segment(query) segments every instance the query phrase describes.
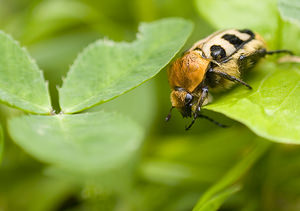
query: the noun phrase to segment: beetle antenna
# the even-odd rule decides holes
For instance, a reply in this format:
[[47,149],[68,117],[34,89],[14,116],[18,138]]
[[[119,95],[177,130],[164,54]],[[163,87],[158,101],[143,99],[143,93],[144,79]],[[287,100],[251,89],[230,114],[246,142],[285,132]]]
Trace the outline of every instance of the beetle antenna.
[[220,127],[225,128],[229,127],[226,125],[224,125],[207,116],[200,114],[199,113],[198,117],[206,119]]
[[169,111],[168,115],[166,116],[165,121],[167,122],[171,119],[172,111],[174,107],[173,105]]

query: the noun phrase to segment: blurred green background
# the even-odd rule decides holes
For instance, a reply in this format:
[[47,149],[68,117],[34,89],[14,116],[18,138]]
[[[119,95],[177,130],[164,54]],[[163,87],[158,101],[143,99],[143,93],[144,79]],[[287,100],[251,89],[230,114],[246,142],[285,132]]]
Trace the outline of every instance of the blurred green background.
[[[190,121],[182,118],[178,112],[174,111],[172,119],[168,124],[164,120],[170,107],[169,95],[170,91],[167,80],[166,68],[154,78],[130,92],[102,105],[92,108],[91,111],[102,109],[119,112],[129,116],[145,128],[146,136],[139,158],[135,162],[114,171],[106,172],[95,179],[78,182],[75,175],[70,175],[46,165],[34,159],[13,143],[6,134],[4,155],[0,170],[0,211],[27,210],[31,211],[92,210],[134,210],[138,211],[163,210],[192,210],[201,195],[210,187],[215,184],[258,142],[268,142],[255,136],[252,132],[242,125],[228,119],[220,114],[207,111],[207,114],[223,123],[231,125],[229,129],[222,129],[204,120],[199,120],[191,130],[187,132],[183,128]],[[214,27],[200,17],[192,0],[112,0],[108,1],[74,0],[0,0],[0,29],[10,34],[27,48],[42,70],[49,85],[54,108],[58,110],[58,99],[56,87],[61,85],[69,67],[80,51],[90,43],[100,38],[108,38],[117,41],[131,41],[135,39],[138,24],[168,17],[181,17],[191,20],[196,24],[192,35],[182,50],[188,49],[193,42],[215,31]],[[253,211],[258,210],[281,210],[292,211],[300,210],[300,150],[298,146],[273,143],[253,167],[243,177],[243,189],[230,197],[220,209],[224,211],[235,210]],[[1,105],[1,117],[3,126],[7,117],[18,115],[18,111]]]

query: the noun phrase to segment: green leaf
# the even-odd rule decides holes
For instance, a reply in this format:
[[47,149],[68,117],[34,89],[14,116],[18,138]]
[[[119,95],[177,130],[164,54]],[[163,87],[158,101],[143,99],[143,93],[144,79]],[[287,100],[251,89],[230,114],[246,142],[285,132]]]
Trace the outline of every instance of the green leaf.
[[[95,106],[88,111],[98,111],[103,109],[106,111],[111,111],[126,115],[138,123],[144,128],[148,128],[152,126],[155,119],[156,115],[154,115],[157,110],[157,105],[158,105],[156,92],[155,91],[155,80],[152,80],[145,83],[126,94],[122,95],[115,99],[99,106]],[[140,108],[144,108],[143,109],[142,115],[137,115],[136,111],[140,109]]]
[[296,45],[294,44],[299,42],[300,32],[300,27],[296,26],[296,25],[289,22],[283,22],[282,25],[282,34],[281,38],[282,38],[281,44],[281,48],[284,49],[289,49],[293,51],[295,55],[300,55],[300,45]]
[[227,199],[229,197],[237,192],[241,189],[241,186],[236,185],[228,188],[222,191],[211,198],[211,199],[201,206],[201,208],[195,209],[192,210],[196,211],[213,211],[218,210],[221,206]]
[[205,107],[205,108],[222,113],[231,118],[241,122],[247,126],[258,135],[271,140],[279,142],[288,143],[300,144],[300,97],[300,72],[299,68],[289,66],[269,64],[266,63],[253,71],[251,80],[245,80],[253,87],[253,91],[240,86],[233,90],[229,91],[213,103]]
[[96,173],[122,164],[132,157],[138,149],[142,140],[142,131],[136,124],[127,118],[113,113],[102,112],[89,113],[73,115],[37,116],[25,116],[14,118],[9,120],[8,125],[9,132],[14,141],[26,151],[33,156],[40,160],[54,165],[63,169],[86,173]]
[[298,0],[278,0],[278,7],[281,17],[285,20],[287,20],[291,22],[296,23],[299,27],[300,25],[300,1]]
[[2,127],[0,124],[0,162],[1,164],[4,147],[4,136]]
[[240,189],[240,185],[237,184],[240,179],[254,164],[264,153],[268,149],[269,143],[265,141],[260,140],[259,139],[257,143],[249,153],[227,173],[219,182],[214,185],[208,190],[206,191],[197,203],[193,210],[194,211],[211,211],[218,210],[222,204],[228,197],[236,192]]
[[106,40],[100,40],[86,48],[77,58],[71,68],[62,86],[59,90],[61,106],[63,113],[70,113],[77,112],[112,99],[135,87],[156,75],[175,55],[181,48],[191,32],[193,26],[190,22],[177,18],[170,18],[146,24],[145,23],[140,26],[137,40],[131,43],[116,43]]
[[274,39],[274,34],[277,29],[277,8],[275,0],[263,0],[265,1],[257,0],[248,1],[232,0],[223,1],[217,0],[195,0],[195,4],[198,11],[201,16],[218,29],[235,28],[241,29],[248,28],[257,31],[263,35],[266,40],[270,40]]
[[33,113],[46,114],[50,113],[52,109],[51,107],[50,98],[48,91],[47,85],[44,80],[42,73],[34,61],[30,57],[26,50],[20,47],[18,43],[9,36],[4,33],[5,32],[0,31],[0,100],[5,103],[9,105],[25,111]]
[[[232,166],[232,164],[238,162],[243,156],[243,152],[247,151],[253,147],[253,140],[256,136],[245,127],[240,125],[231,127],[225,130],[222,128],[217,128],[211,132],[203,132],[199,135],[193,136],[186,134],[160,138],[158,137],[151,139],[152,142],[157,144],[151,144],[151,148],[147,150],[151,151],[151,155],[144,159],[142,165],[140,165],[140,173],[144,180],[157,183],[170,185],[174,186],[191,187],[199,189],[199,187],[206,189],[221,178]],[[223,147],[215,147],[221,144]]]
[[[1,184],[0,197],[2,202],[1,207],[5,206],[5,210],[22,210],[39,211],[52,210],[60,206],[64,201],[68,197],[75,192],[76,189],[72,187],[69,181],[64,180],[60,180],[43,175],[39,172],[33,173],[33,170],[27,166],[23,168],[19,166],[18,171],[8,172],[1,171]],[[23,197],[17,197],[21,195]],[[18,173],[19,177],[16,176]]]
[[[22,37],[25,42],[33,42],[40,39],[48,35],[55,34],[60,31],[66,29],[70,28],[79,24],[80,23],[87,23],[97,18],[97,14],[96,11],[85,3],[77,0],[55,0],[51,1],[42,1],[36,4],[33,4],[31,11],[26,13],[27,23],[25,27],[23,37]],[[68,7],[68,10],[64,9]],[[21,16],[21,18],[25,18]]]

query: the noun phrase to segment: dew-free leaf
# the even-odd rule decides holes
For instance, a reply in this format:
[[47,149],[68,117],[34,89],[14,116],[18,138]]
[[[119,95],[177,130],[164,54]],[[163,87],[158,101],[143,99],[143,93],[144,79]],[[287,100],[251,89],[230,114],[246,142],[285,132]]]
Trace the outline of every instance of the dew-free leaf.
[[278,6],[280,13],[281,17],[284,19],[297,24],[299,27],[300,25],[300,1],[298,0],[278,0]]
[[221,113],[246,125],[247,126],[258,135],[271,140],[284,143],[300,144],[300,71],[299,69],[290,65],[269,64],[265,63],[253,71],[249,80],[245,79],[253,88],[253,90],[248,90],[245,88],[240,86],[233,90],[230,90],[214,102],[204,108],[206,108]]
[[[164,137],[160,139],[156,138],[159,144],[151,146],[151,156],[149,156],[145,159],[140,168],[140,173],[144,180],[145,180],[157,183],[170,184],[174,186],[179,186],[188,187],[188,186],[206,189],[214,183],[232,167],[232,164],[237,162],[243,158],[243,152],[247,151],[253,147],[253,140],[256,136],[252,132],[245,127],[241,126],[224,129],[222,128],[216,128],[213,133],[199,133],[199,135],[195,136],[184,134],[183,136],[175,135],[168,137]],[[215,147],[219,145],[223,147]]]
[[224,203],[227,198],[236,192],[242,187],[237,183],[241,178],[254,164],[264,153],[268,149],[269,143],[262,140],[258,140],[258,142],[254,145],[252,150],[239,162],[231,169],[229,171],[223,178],[204,193],[195,206],[193,211],[213,211],[218,210],[223,203]]
[[185,20],[177,18],[171,18],[149,23],[145,23],[140,26],[136,41],[129,43],[117,43],[106,40],[100,40],[90,45],[80,54],[71,67],[69,72],[62,86],[59,90],[61,110],[65,113],[72,113],[80,111],[112,99],[148,80],[157,74],[163,67],[167,65],[184,44],[192,30],[192,24]]
[[218,29],[236,28],[241,29],[248,28],[258,32],[263,35],[266,40],[270,40],[275,39],[274,35],[277,28],[277,11],[276,0],[263,0],[265,1],[257,0],[248,1],[232,0],[223,1],[215,0],[195,0],[195,4],[200,16],[206,19],[210,23]]
[[1,163],[3,151],[4,145],[4,136],[2,127],[0,124],[0,163]]
[[22,110],[32,113],[46,114],[51,112],[51,107],[50,98],[47,85],[45,81],[42,73],[39,69],[36,63],[30,57],[26,50],[20,47],[20,45],[9,36],[4,33],[5,32],[0,31],[0,100],[4,103]]
[[141,128],[129,119],[117,114],[100,111],[100,112],[71,115],[39,116],[32,115],[13,118],[9,120],[8,125],[9,132],[14,141],[27,152],[39,160],[52,164],[57,167],[63,168],[68,170],[86,173],[96,173],[102,170],[112,168],[122,164],[134,155],[141,143],[143,135]]

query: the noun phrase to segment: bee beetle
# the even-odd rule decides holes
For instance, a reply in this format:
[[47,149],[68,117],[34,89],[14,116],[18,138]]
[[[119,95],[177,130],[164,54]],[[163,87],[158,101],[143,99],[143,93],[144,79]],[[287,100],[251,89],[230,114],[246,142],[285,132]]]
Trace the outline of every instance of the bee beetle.
[[168,69],[168,79],[172,91],[170,96],[172,105],[170,112],[166,118],[167,122],[171,117],[171,112],[173,108],[177,108],[184,117],[192,117],[193,119],[189,126],[185,130],[189,130],[197,118],[205,118],[222,127],[223,125],[200,113],[201,107],[207,103],[208,99],[208,91],[219,91],[231,88],[236,83],[243,85],[252,90],[252,87],[241,79],[241,75],[251,68],[262,58],[268,55],[279,53],[285,53],[292,54],[292,52],[287,50],[283,50],[267,51],[265,43],[261,36],[247,29],[242,30],[231,29],[216,32],[209,36],[195,43],[184,55],[173,62]]

